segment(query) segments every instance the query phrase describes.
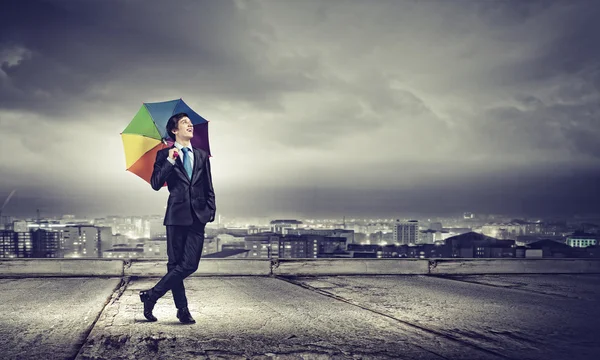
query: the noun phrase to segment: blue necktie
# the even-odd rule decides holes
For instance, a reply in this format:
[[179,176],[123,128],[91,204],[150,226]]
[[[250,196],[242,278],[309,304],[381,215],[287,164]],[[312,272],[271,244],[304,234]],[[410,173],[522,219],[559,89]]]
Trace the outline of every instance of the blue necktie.
[[184,153],[183,160],[183,164],[185,169],[187,173],[189,178],[191,179],[192,173],[192,169],[190,157],[188,153],[190,150],[189,148],[185,147],[183,147],[182,150]]

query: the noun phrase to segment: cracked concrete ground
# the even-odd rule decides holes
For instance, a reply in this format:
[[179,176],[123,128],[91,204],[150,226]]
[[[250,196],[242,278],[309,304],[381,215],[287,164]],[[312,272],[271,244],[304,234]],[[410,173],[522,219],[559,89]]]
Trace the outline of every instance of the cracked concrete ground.
[[192,277],[185,280],[190,311],[198,323],[190,325],[179,324],[170,291],[160,300],[153,311],[159,322],[146,322],[137,292],[155,285],[159,278],[126,279],[122,284],[120,278],[52,278],[0,279],[0,358],[7,359],[260,359],[597,359],[600,351],[595,323],[600,311],[596,305],[600,299],[599,275],[490,275],[440,278],[428,276],[331,276],[286,278],[251,276],[229,277]]
[[469,275],[448,277],[420,276],[401,277],[391,276],[379,276],[375,281],[370,276],[302,278],[290,280],[307,288],[398,320],[477,348],[486,349],[513,359],[600,359],[600,340],[595,319],[600,318],[600,275]]
[[99,278],[27,278],[23,279],[0,279],[0,359],[70,359],[77,353],[96,319],[103,309],[105,304],[121,281],[120,278],[107,279]]

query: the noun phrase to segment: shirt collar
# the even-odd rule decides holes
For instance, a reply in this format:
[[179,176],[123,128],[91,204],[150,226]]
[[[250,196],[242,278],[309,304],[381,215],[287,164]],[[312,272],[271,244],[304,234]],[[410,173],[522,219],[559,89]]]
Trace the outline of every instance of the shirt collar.
[[[179,144],[181,143],[175,142],[174,144],[180,151],[183,147],[183,145]],[[191,151],[193,152],[193,148],[192,148],[191,144],[188,146],[187,146],[190,150]]]

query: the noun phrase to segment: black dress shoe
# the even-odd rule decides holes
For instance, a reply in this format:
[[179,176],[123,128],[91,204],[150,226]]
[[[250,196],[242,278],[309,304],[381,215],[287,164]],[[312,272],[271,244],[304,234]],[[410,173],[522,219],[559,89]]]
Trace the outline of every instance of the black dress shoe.
[[192,317],[187,307],[185,307],[177,310],[177,318],[181,321],[179,322],[189,324],[197,322],[192,318]]
[[139,296],[140,294],[140,298],[144,305],[144,315],[148,321],[153,322],[157,321],[157,319],[152,313],[154,307],[156,303],[156,302],[151,300],[150,295],[150,291],[152,290],[143,290],[145,291],[140,291]]

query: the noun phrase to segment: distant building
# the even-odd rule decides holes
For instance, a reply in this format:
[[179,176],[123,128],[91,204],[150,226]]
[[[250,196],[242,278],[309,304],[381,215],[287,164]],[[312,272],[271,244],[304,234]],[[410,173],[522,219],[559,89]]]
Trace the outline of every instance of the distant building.
[[451,256],[456,258],[496,258],[515,257],[516,253],[516,245],[514,240],[504,240],[498,239],[474,232],[467,233],[452,237],[445,240],[445,244],[451,248]]
[[451,257],[450,247],[444,245],[428,244],[420,244],[415,246],[403,245],[389,245],[381,246],[377,251],[377,257],[380,258],[447,258]]
[[299,225],[300,225],[304,224],[300,221],[296,220],[272,220],[270,223],[271,228],[271,232],[273,232],[279,234],[284,234],[284,229],[288,229],[289,228],[294,229],[298,229]]
[[[317,245],[317,257],[320,258],[343,257],[351,257],[350,253],[346,251],[347,245],[347,240],[345,237],[335,236],[322,236],[324,237],[310,238],[307,239],[309,247],[312,239],[313,252],[315,249],[314,245]],[[304,236],[310,236],[309,234]]]
[[102,258],[102,249],[98,227],[87,225],[76,225],[74,226],[66,226],[64,229],[64,242],[65,246],[64,253],[64,257]]
[[548,221],[550,222],[545,222],[541,223],[540,233],[544,235],[562,235],[568,233],[569,231],[566,221]]
[[304,234],[306,235],[287,235],[279,239],[279,258],[310,258],[331,257],[335,254],[338,254],[346,249],[346,239],[342,237],[332,237],[320,235]]
[[146,258],[168,258],[167,249],[167,242],[165,238],[154,238],[144,241],[143,254],[139,254]]
[[581,257],[585,257],[586,255],[585,249],[575,248],[563,243],[558,242],[550,240],[542,240],[528,245],[528,248],[538,250],[538,255],[541,251],[541,256],[545,258],[549,257],[558,258],[566,258]]
[[[233,228],[230,227],[222,229],[220,233],[225,234],[226,234],[238,237],[243,237],[249,234],[251,234],[250,229],[256,229],[255,227],[243,228]],[[264,228],[262,229],[263,231],[261,232],[268,232],[269,228]],[[254,232],[252,233],[256,233],[258,232]]]
[[350,244],[354,243],[355,235],[354,230],[348,229],[316,229],[302,228],[294,229],[286,228],[283,233],[285,235],[318,235],[330,237],[340,237],[345,239],[345,244]]
[[517,236],[516,239],[516,244],[520,246],[525,246],[538,241],[547,239],[548,240],[552,240],[558,242],[564,243],[564,237],[561,235],[543,235],[540,234],[536,235],[525,235]]
[[15,220],[16,222],[16,218],[12,216],[7,216],[3,215],[1,216],[0,217],[0,227],[4,227],[4,229],[14,222]]
[[520,225],[524,235],[531,235],[540,234],[542,231],[542,225],[541,221],[533,222],[523,220],[519,219],[514,219],[509,222],[511,223]]
[[27,221],[14,221],[11,229],[12,230],[16,232],[28,232],[29,230],[29,229]]
[[527,249],[525,246],[519,246],[517,245],[515,249],[515,257],[518,258],[524,258],[526,257],[526,253]]
[[19,221],[14,222],[0,240],[0,257],[21,257],[44,258],[83,257],[96,258],[100,257],[102,248],[109,248],[112,242],[112,236],[110,228],[106,227],[99,228],[92,225],[69,225],[57,220],[35,222]]
[[436,234],[439,232],[435,230],[427,229],[429,230],[420,230],[418,243],[421,244],[434,244],[437,239]]
[[275,258],[279,257],[279,241],[280,235],[273,232],[267,232],[269,233],[264,233],[249,235],[245,236],[245,249],[249,251],[248,258]]
[[347,244],[347,250],[353,257],[360,258],[378,258],[378,252],[382,248],[378,245],[360,244]]
[[203,249],[202,254],[207,254],[216,253],[220,251],[220,246],[218,238],[214,237],[205,237],[203,245]]
[[350,257],[350,253],[346,252],[346,237],[315,235],[311,234],[295,235],[282,235],[271,232],[245,236],[246,250],[249,250],[247,257],[250,258],[305,258],[336,257],[341,256]]
[[255,234],[265,232],[269,232],[271,228],[269,227],[263,227],[251,225],[252,226],[249,226],[245,234],[242,235],[251,234]]
[[395,243],[401,245],[416,244],[419,239],[419,225],[418,220],[414,220],[404,221],[397,220],[393,227],[393,238]]
[[0,233],[0,258],[28,258],[32,257],[32,245],[31,232],[29,231],[18,232],[11,230],[2,230]]
[[407,257],[412,258],[451,258],[451,248],[447,246],[443,245],[429,244],[422,244],[412,247],[407,247]]
[[97,226],[96,225],[98,237],[99,251],[101,254],[103,250],[112,248],[113,244],[114,237],[112,233],[112,228],[109,226]]
[[512,222],[510,223],[490,223],[483,225],[481,230],[482,234],[487,236],[492,237],[499,239],[515,239],[519,236],[526,235],[526,225],[521,223]]
[[577,247],[584,248],[590,246],[594,246],[598,244],[598,240],[599,236],[598,235],[584,234],[579,235],[574,235],[568,236],[566,240],[566,244],[571,247]]
[[407,257],[408,245],[399,245],[391,244],[377,247],[376,250],[377,258],[402,258]]
[[[280,238],[279,245],[279,258],[317,258],[318,251],[318,247],[316,238],[323,238],[322,236],[316,235],[306,235],[302,236],[294,235],[290,235]],[[313,247],[312,242],[313,238],[315,243]]]
[[222,251],[224,247],[231,249],[235,248],[240,249],[245,249],[245,245],[244,236],[236,236],[229,234],[220,234],[214,237],[216,244],[216,251],[218,252]]
[[163,225],[164,219],[159,217],[155,217],[148,220],[149,232],[149,236],[151,239],[164,238],[166,239],[166,227],[167,226]]
[[32,256],[34,258],[62,258],[64,255],[64,241],[63,232],[61,231],[42,229],[31,230]]
[[472,229],[468,227],[451,227],[447,228],[443,228],[441,234],[440,233],[441,239],[439,240],[445,240],[451,237],[468,233],[472,231]]

